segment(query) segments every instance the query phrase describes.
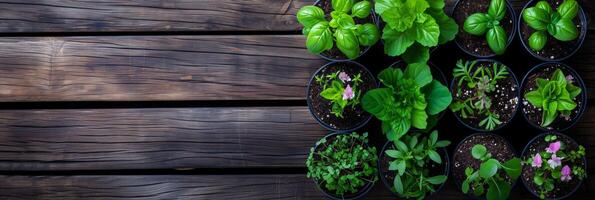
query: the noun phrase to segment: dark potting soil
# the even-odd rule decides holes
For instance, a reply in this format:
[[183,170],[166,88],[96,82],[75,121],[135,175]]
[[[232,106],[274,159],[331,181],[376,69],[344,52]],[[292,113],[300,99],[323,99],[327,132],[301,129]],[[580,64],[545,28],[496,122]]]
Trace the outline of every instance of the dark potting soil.
[[[514,115],[516,111],[519,99],[517,96],[517,92],[519,87],[512,75],[513,72],[508,68],[509,75],[504,79],[500,79],[497,81],[496,90],[488,94],[491,100],[491,104],[490,111],[498,115],[498,119],[503,123],[494,128],[496,129],[507,124]],[[469,88],[465,82],[462,86],[462,88],[458,88],[458,84],[453,87],[453,93],[454,95],[453,102],[467,100],[465,99],[471,98],[478,93],[475,89]],[[484,130],[486,128],[478,126],[480,122],[488,116],[486,114],[470,115],[466,118],[462,118],[459,111],[454,114],[457,115],[461,121],[468,125],[478,129]],[[480,62],[475,65],[473,71],[479,67],[487,67],[491,69],[493,66],[493,62]],[[454,83],[458,83],[459,79],[455,78]],[[461,94],[459,97],[458,91],[461,90]]]
[[[578,87],[581,87],[576,80],[576,74],[574,74],[569,70],[559,64],[552,63],[546,65],[528,75],[527,79],[522,87],[521,93],[522,97],[522,106],[523,104],[522,112],[527,118],[530,122],[537,126],[541,126],[543,115],[543,111],[541,107],[536,107],[531,104],[524,98],[524,94],[537,89],[536,83],[536,79],[539,78],[550,79],[555,71],[557,69],[561,69],[563,73],[567,76],[567,79],[574,80],[572,84]],[[570,116],[563,116],[559,115],[546,129],[557,129],[555,130],[563,129],[572,125],[572,124],[577,118],[581,109],[584,104],[585,99],[582,98],[582,95],[578,95],[578,96],[572,100],[577,103],[577,107],[573,110],[571,112]],[[584,92],[584,88],[580,88],[582,89],[581,93]]]
[[[332,49],[322,52],[321,55],[328,58],[336,60],[344,60],[348,59],[338,48],[335,43]],[[316,5],[322,8],[326,15],[326,18],[329,22],[332,18],[330,14],[333,10],[331,2],[331,0],[321,0]],[[353,18],[356,24],[360,24],[371,23],[375,25],[376,25],[373,18],[374,15],[371,13],[367,18],[363,19],[362,19],[355,17]],[[362,55],[369,47],[364,46],[360,46],[360,51],[359,55]]]
[[[470,137],[463,141],[462,142],[455,151],[453,158],[453,175],[459,187],[466,178],[465,168],[470,167],[477,171],[481,165],[481,161],[472,157],[471,150],[475,144],[481,144],[485,146],[494,159],[498,160],[501,164],[515,157],[515,153],[506,140],[498,135],[490,134],[478,134]],[[504,177],[506,181],[512,184],[511,178],[502,170],[499,170],[500,177]],[[471,187],[468,194],[473,194],[473,190]]]
[[[547,35],[548,39],[546,44],[542,50],[535,52],[533,49],[527,48],[531,51],[544,58],[553,59],[557,59],[565,57],[573,53],[573,52],[580,44],[580,38],[585,36],[581,35],[574,40],[566,42],[560,41],[548,34]],[[521,16],[521,22],[520,29],[521,37],[526,45],[528,46],[528,40],[531,35],[535,30],[529,27],[524,21]],[[555,11],[558,7],[565,0],[546,0]],[[586,28],[580,22],[579,14],[573,20],[573,21],[580,33],[583,28]],[[538,1],[535,1],[531,4],[527,8],[535,6]]]
[[[546,198],[559,198],[565,196],[571,192],[580,185],[580,180],[574,176],[569,182],[564,182],[556,181],[554,184],[555,186],[553,191],[546,195]],[[532,157],[537,153],[545,150],[549,145],[549,143],[544,141],[545,135],[543,135],[530,144],[529,148],[526,151],[521,160],[526,160]],[[522,172],[522,177],[523,181],[529,190],[533,191],[538,195],[540,194],[538,188],[533,181],[535,170],[530,164],[525,164],[527,165],[523,165]],[[571,140],[567,137],[562,135],[557,135],[559,141],[567,145],[567,152],[578,149],[578,144]],[[562,165],[577,166],[585,166],[584,160],[580,159],[578,162],[571,163],[567,160],[563,159],[562,161]],[[547,165],[547,162],[545,161],[541,164]]]
[[[469,52],[475,54],[479,56],[490,56],[495,54],[490,48],[487,43],[485,34],[480,36],[476,36],[468,33],[464,31],[464,21],[471,15],[479,12],[486,13],[489,7],[491,0],[460,0],[455,9],[453,13],[453,17],[456,22],[459,26],[459,32],[456,38],[456,42],[458,43],[461,48],[463,48]],[[500,22],[500,24],[504,29],[509,39],[512,36],[514,27],[513,17],[508,7],[507,3],[507,9],[506,13],[504,17]]]
[[[313,112],[323,123],[335,129],[343,130],[347,130],[359,125],[369,118],[370,114],[365,111],[361,106],[361,103],[357,105],[353,110],[351,106],[344,107],[343,118],[340,118],[331,113],[332,109],[332,101],[323,98],[320,94],[323,90],[322,85],[319,85],[316,81],[312,81],[311,84],[308,98],[310,99]],[[363,68],[357,65],[350,63],[336,63],[328,66],[318,72],[315,76],[324,76],[343,71],[353,78],[354,75],[360,73],[362,81],[363,81],[357,89],[361,91],[360,98],[362,98],[365,93],[370,90],[376,88],[375,79]]]

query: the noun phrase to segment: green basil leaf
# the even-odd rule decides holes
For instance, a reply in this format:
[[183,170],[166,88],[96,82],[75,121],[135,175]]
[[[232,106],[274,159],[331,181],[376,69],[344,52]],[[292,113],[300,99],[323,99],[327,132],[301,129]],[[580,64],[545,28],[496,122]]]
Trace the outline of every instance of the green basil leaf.
[[300,9],[297,14],[297,21],[305,27],[310,28],[318,23],[322,21],[326,21],[324,11],[320,8],[316,6],[314,6],[308,5],[310,6],[305,6]]
[[557,11],[561,17],[561,18],[571,20],[577,15],[579,8],[579,7],[578,3],[574,0],[566,0],[558,7]]
[[422,87],[428,84],[432,81],[433,78],[429,66],[425,63],[411,63],[413,64],[409,64],[405,70],[404,75],[405,78],[412,79],[416,82],[418,86]]
[[315,25],[311,28],[307,38],[306,45],[307,49],[311,52],[315,54],[318,54],[333,47],[333,38],[331,30],[330,30],[328,22],[324,21]]
[[360,26],[356,29],[357,33],[357,36],[360,44],[364,46],[371,46],[375,44],[380,38],[380,34],[378,29],[375,25],[368,23],[367,23]]
[[353,0],[332,0],[332,6],[335,11],[339,11],[345,13],[349,12],[351,9],[353,5]]
[[487,179],[493,176],[497,173],[500,164],[497,160],[493,159],[489,159],[480,165],[479,173],[480,177]]
[[333,20],[336,20],[337,26],[337,28],[346,29],[350,29],[354,28],[355,24],[355,22],[352,17],[347,14],[343,13],[337,13],[333,18]]
[[445,4],[444,0],[426,0],[429,4],[430,8],[434,9],[441,10],[444,8]]
[[463,28],[467,33],[478,36],[485,34],[487,30],[488,21],[490,21],[489,17],[486,14],[482,13],[475,13],[470,16],[464,21],[464,25]]
[[340,51],[344,53],[347,57],[351,59],[355,58],[359,55],[360,51],[360,48],[359,43],[357,38],[352,30],[344,29],[337,29],[335,33],[336,43],[336,44]]
[[311,27],[304,27],[302,30],[302,34],[306,36],[308,35],[311,29]]
[[397,56],[403,54],[415,41],[415,32],[411,33],[412,32],[400,32],[393,29],[388,26],[386,26],[383,31],[382,39],[383,39],[385,44],[384,49],[385,53],[390,56]]
[[427,121],[428,115],[427,115],[425,110],[423,110],[413,109],[412,113],[411,111],[412,120],[412,126],[419,129],[425,129],[427,125]]
[[435,79],[432,82],[423,88],[424,90],[426,101],[428,102],[427,111],[430,115],[436,115],[441,112],[445,110],[449,106],[452,101],[452,96],[448,88]]
[[416,41],[420,43],[422,45],[428,47],[432,47],[437,45],[438,43],[438,38],[440,34],[440,30],[438,25],[435,20],[431,17],[431,15],[426,14],[422,14],[422,16],[426,18],[422,22],[418,21],[415,26],[416,34]]
[[505,15],[507,7],[506,6],[505,0],[491,0],[491,2],[488,9],[488,15],[493,16],[491,17],[498,21],[499,21],[503,19]]
[[486,36],[487,41],[488,45],[492,50],[495,54],[500,55],[504,53],[505,52],[508,39],[508,37],[506,34],[505,30],[500,26],[494,26],[494,27],[488,30]]
[[426,63],[429,59],[430,57],[429,48],[423,46],[418,43],[415,43],[407,49],[401,56],[406,63]]
[[579,36],[579,33],[577,28],[573,22],[571,20],[563,18],[558,21],[555,25],[556,29],[556,33],[552,35],[554,36],[553,37],[561,41],[571,41],[575,39]]
[[546,31],[536,31],[538,32],[534,32],[529,38],[528,43],[529,41],[529,46],[532,50],[536,51],[540,51],[543,49],[547,42],[547,36],[545,32]]
[[524,10],[522,14],[523,19],[526,24],[530,27],[539,31],[541,30],[545,30],[547,29],[547,25],[550,23],[550,19],[548,14],[543,10],[539,8],[533,7]]
[[431,15],[436,21],[436,22],[439,26],[440,30],[440,34],[438,39],[439,43],[439,44],[443,44],[449,41],[451,41],[455,38],[459,28],[456,22],[451,18],[447,15],[445,13],[442,9],[437,10],[435,9],[430,9],[427,13]]
[[351,13],[354,16],[362,19],[367,17],[370,15],[372,6],[370,2],[366,0],[358,2],[354,5],[353,6]]
[[542,0],[542,1],[537,2],[535,6],[536,7],[541,9],[545,11],[546,13],[546,14],[550,15],[553,11],[550,5],[547,1]]

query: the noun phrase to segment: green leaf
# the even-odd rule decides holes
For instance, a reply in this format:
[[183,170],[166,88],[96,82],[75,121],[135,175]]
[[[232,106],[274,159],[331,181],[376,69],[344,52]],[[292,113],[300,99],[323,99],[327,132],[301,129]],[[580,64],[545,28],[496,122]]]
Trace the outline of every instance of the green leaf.
[[533,181],[535,184],[540,186],[543,185],[543,178],[540,176],[534,176],[533,179]]
[[405,78],[413,79],[416,83],[418,86],[422,87],[428,84],[432,81],[433,77],[432,76],[431,71],[428,65],[424,63],[411,63],[413,64],[409,64],[405,70],[404,75]]
[[523,10],[525,11],[521,14],[525,23],[532,28],[538,30],[538,31],[547,29],[547,26],[550,22],[550,20],[546,12],[546,11],[543,10],[539,8],[533,7]]
[[353,4],[352,10],[351,12],[353,16],[360,18],[365,18],[370,14],[372,6],[370,2],[366,0],[358,2],[354,6]]
[[426,0],[429,4],[430,8],[435,9],[442,10],[444,8],[445,4],[444,0]]
[[388,150],[385,151],[385,152],[389,157],[394,158],[399,158],[401,154],[399,151],[390,149]]
[[416,32],[416,41],[420,43],[422,45],[428,47],[432,47],[437,45],[438,43],[438,38],[440,34],[440,30],[438,25],[435,20],[430,15],[426,14],[422,14],[425,18],[426,19],[422,22],[418,21],[416,24],[415,28]]
[[375,7],[374,9],[376,13],[381,14],[382,14],[387,10],[392,7],[396,7],[398,3],[398,1],[390,0],[375,0]]
[[546,44],[547,42],[547,36],[545,32],[546,31],[535,31],[529,38],[529,47],[535,51],[541,51]]
[[312,53],[317,54],[330,49],[333,47],[333,38],[331,30],[330,30],[328,22],[324,21],[318,23],[311,28],[308,34],[306,44],[307,49]]
[[431,134],[430,132],[429,140],[429,144],[430,142],[431,146],[434,146],[436,143],[438,139],[438,133],[435,129]]
[[558,106],[557,110],[561,111],[566,110],[572,110],[576,108],[577,104],[572,101],[573,100],[567,99],[569,100],[564,99],[562,100],[558,100]]
[[542,97],[539,91],[531,91],[527,93],[526,93],[524,97],[534,106],[537,107],[542,107],[542,103],[544,99]]
[[392,90],[389,88],[377,88],[366,92],[364,96],[361,101],[363,109],[375,116],[382,121],[386,121],[391,118],[390,114],[388,105],[386,102],[393,102],[394,98],[392,95]]
[[300,24],[304,25],[305,29],[306,27],[310,28],[320,22],[325,21],[325,16],[324,11],[320,8],[316,6],[309,5],[303,7],[298,11],[297,15],[297,19]]
[[415,41],[415,34],[410,33],[406,32],[400,32],[387,26],[383,30],[382,38],[385,44],[384,49],[385,53],[390,56],[398,56],[404,53]]
[[486,195],[487,200],[505,200],[508,198],[511,188],[510,183],[509,185],[506,181],[499,179],[491,179],[493,180],[487,182],[489,186]]
[[557,9],[557,11],[562,19],[572,20],[577,15],[579,8],[579,7],[578,3],[574,0],[565,0]]
[[494,19],[499,21],[503,19],[506,12],[506,5],[505,0],[491,0],[491,2],[487,13],[494,18]]
[[405,173],[406,167],[406,162],[401,160],[401,161],[398,162],[396,166],[396,170],[397,170],[399,176],[401,176]]
[[379,73],[378,77],[382,84],[386,86],[387,87],[393,88],[397,88],[398,82],[403,77],[403,73],[401,69],[395,68],[387,68],[385,69]]
[[553,10],[552,9],[551,7],[547,1],[542,0],[542,1],[537,2],[535,6],[535,7],[539,8],[543,10],[549,15],[551,14]]
[[502,164],[502,167],[508,175],[513,181],[517,179],[520,175],[521,171],[521,160],[518,158],[516,157],[509,160]]
[[378,28],[374,25],[369,23],[358,26],[357,30],[356,31],[359,43],[364,46],[371,46],[375,44],[380,38],[380,34]]
[[395,140],[397,141],[393,141],[397,149],[400,151],[406,152],[410,150],[409,149],[405,143],[399,140]]
[[433,150],[428,150],[428,155],[430,159],[439,164],[441,164],[442,163],[441,158],[437,152]]
[[540,126],[544,127],[548,126],[556,119],[558,114],[557,110],[558,104],[556,101],[553,101],[546,105],[543,106],[545,106],[543,119],[542,120],[542,125]]
[[558,21],[555,25],[556,29],[556,33],[552,35],[554,36],[553,37],[561,41],[571,41],[577,38],[579,35],[578,29],[570,19],[565,19],[563,18]]
[[582,90],[578,87],[571,84],[567,84],[566,88],[569,93],[570,98],[573,99],[580,94]]
[[434,185],[438,185],[443,183],[447,180],[447,176],[443,175],[437,175],[439,176],[435,176],[427,178],[426,181]]
[[476,159],[480,159],[484,157],[487,153],[487,149],[484,145],[478,144],[479,145],[474,145],[472,148],[472,156]]
[[339,13],[333,12],[333,21],[334,19],[337,24],[337,28],[343,29],[347,30],[352,29],[355,27],[355,22],[353,18],[347,14],[343,13]]
[[436,147],[439,148],[445,147],[450,145],[452,143],[449,141],[439,141],[436,143]]
[[487,42],[489,46],[495,54],[500,55],[504,53],[506,49],[507,41],[508,39],[505,30],[500,26],[494,26],[494,27],[488,30],[486,35],[487,41]]
[[427,125],[427,120],[428,116],[425,111],[426,110],[422,110],[414,109],[412,112],[412,126],[419,129],[425,129]]
[[445,10],[439,9],[429,9],[428,14],[429,14],[435,19],[437,24],[439,25],[440,31],[439,39],[439,44],[443,44],[454,39],[459,29],[458,24],[443,11]]
[[498,168],[500,164],[497,160],[493,159],[488,159],[488,160],[481,164],[480,166],[479,173],[480,177],[487,179],[493,176],[497,173],[498,169]]
[[403,59],[406,63],[426,63],[429,59],[430,55],[429,50],[429,48],[423,46],[418,43],[415,43],[411,46],[401,55]]
[[392,141],[398,140],[400,138],[408,132],[411,126],[411,122],[410,119],[398,118],[397,120],[393,120],[390,125],[394,135]]
[[490,20],[488,16],[486,14],[482,13],[475,13],[470,16],[464,21],[464,25],[463,27],[465,31],[466,32],[470,34],[478,36],[483,35],[487,31],[487,27],[488,23]]
[[345,13],[349,12],[351,9],[353,5],[353,0],[332,0],[332,6],[335,11],[339,11]]
[[324,98],[328,100],[333,100],[338,99],[342,97],[342,91],[340,91],[334,88],[328,88],[326,89],[319,94]]
[[358,56],[360,52],[360,48],[359,43],[357,38],[352,30],[344,29],[337,29],[335,33],[336,42],[337,46],[341,52],[345,54],[348,58],[352,59],[357,57]]
[[469,184],[468,180],[464,180],[462,184],[462,192],[466,194],[468,193],[469,189]]
[[402,194],[403,192],[403,185],[401,179],[401,177],[399,176],[395,176],[394,181],[394,187],[397,193]]
[[399,32],[403,32],[412,27],[414,22],[416,18],[416,13],[410,8],[406,6],[402,5],[400,6],[392,7],[388,9],[383,13],[381,14],[382,20],[388,24],[386,27],[394,29]]
[[445,110],[449,106],[452,101],[452,96],[448,88],[440,83],[439,81],[433,80],[432,82],[423,88],[425,92],[426,100],[428,103],[427,109],[428,114],[432,115],[436,115]]

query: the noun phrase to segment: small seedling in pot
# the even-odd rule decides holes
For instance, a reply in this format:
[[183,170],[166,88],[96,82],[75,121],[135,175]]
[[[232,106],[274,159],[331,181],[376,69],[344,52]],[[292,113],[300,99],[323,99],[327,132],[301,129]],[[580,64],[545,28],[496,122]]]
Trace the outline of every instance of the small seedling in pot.
[[386,150],[385,154],[390,157],[389,170],[394,172],[395,176],[393,182],[393,189],[397,192],[400,197],[408,199],[414,198],[419,199],[425,198],[427,194],[435,192],[437,187],[445,182],[448,176],[442,172],[438,172],[440,175],[431,176],[437,172],[431,172],[429,167],[432,163],[441,164],[449,161],[443,161],[439,153],[437,152],[438,148],[443,148],[449,145],[450,141],[442,140],[438,142],[438,132],[434,131],[427,137],[420,138],[420,134],[405,135],[402,139],[393,141],[395,148]]
[[[487,200],[504,200],[508,198],[512,187],[511,185],[519,176],[521,172],[521,160],[515,157],[503,163],[501,163],[492,157],[491,153],[489,153],[484,145],[478,144],[472,147],[471,153],[474,158],[482,162],[478,170],[468,167],[464,170],[467,177],[462,183],[462,191],[468,194],[471,188],[473,195],[478,196],[486,195]],[[497,172],[503,170],[510,179],[510,182]]]
[[345,107],[350,106],[355,110],[355,106],[359,105],[361,93],[359,86],[362,82],[360,72],[352,77],[348,74],[344,72],[338,72],[330,74],[324,76],[322,75],[315,76],[316,82],[323,87],[323,91],[320,94],[322,97],[332,102],[332,109],[331,113],[335,115],[336,117],[343,118],[343,111]]
[[560,69],[556,69],[553,75],[550,79],[536,78],[537,89],[527,92],[524,96],[530,104],[543,110],[542,119],[540,126],[547,127],[560,115],[568,118],[573,110],[578,106],[574,99],[581,93],[582,89],[574,85],[569,81]]
[[495,54],[500,55],[505,52],[508,39],[508,36],[504,28],[500,24],[500,22],[504,17],[507,10],[505,0],[491,0],[487,13],[478,12],[471,15],[465,20],[463,28],[465,32],[474,35],[479,36],[486,35],[486,40],[490,48]]
[[315,54],[319,54],[325,51],[332,49],[335,43],[337,48],[349,59],[353,59],[360,55],[360,46],[372,46],[379,40],[380,34],[378,29],[375,24],[371,23],[357,24],[354,18],[365,19],[370,15],[372,9],[372,5],[369,1],[365,0],[357,2],[353,0],[332,0],[332,6],[333,10],[330,14],[331,18],[329,22],[322,8],[312,5],[303,7],[298,11],[297,16],[298,21],[304,26],[302,33],[307,36],[306,46],[309,51]]
[[539,1],[534,7],[530,7],[524,10],[522,17],[524,21],[528,26],[536,31],[531,34],[528,41],[529,47],[535,51],[541,51],[545,46],[548,39],[548,34],[557,40],[565,42],[575,40],[580,35],[576,25],[574,24],[573,20],[577,15],[579,8],[578,3],[574,0],[565,0],[555,11],[547,1]]

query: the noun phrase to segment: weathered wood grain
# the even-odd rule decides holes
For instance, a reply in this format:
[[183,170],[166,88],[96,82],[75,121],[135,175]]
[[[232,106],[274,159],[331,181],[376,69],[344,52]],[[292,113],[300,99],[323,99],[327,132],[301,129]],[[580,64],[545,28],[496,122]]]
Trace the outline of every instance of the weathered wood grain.
[[10,0],[0,2],[0,32],[8,33],[27,32],[135,32],[158,31],[294,31],[299,29],[299,24],[295,17],[296,12],[303,6],[313,4],[314,0],[179,0],[159,1],[155,0],[145,1],[83,1],[61,0],[35,0],[31,1]]
[[146,101],[169,100],[301,100],[305,98],[305,87],[312,73],[327,62],[305,50],[305,40],[303,36],[244,35],[246,36],[131,36],[109,37],[46,37],[0,38],[0,102],[37,101]]
[[91,109],[49,110],[0,110],[0,170],[14,171],[77,170],[146,169],[198,168],[295,167],[303,167],[309,150],[315,142],[326,134],[310,115],[306,107],[277,107],[225,108],[216,108]]

